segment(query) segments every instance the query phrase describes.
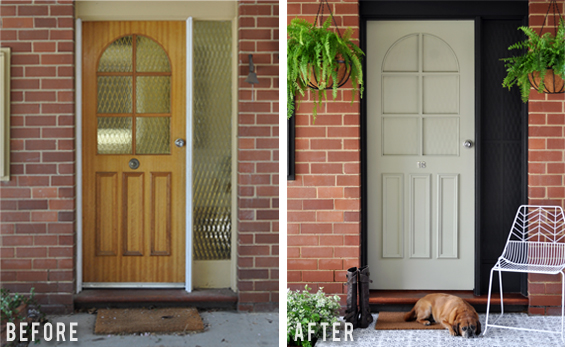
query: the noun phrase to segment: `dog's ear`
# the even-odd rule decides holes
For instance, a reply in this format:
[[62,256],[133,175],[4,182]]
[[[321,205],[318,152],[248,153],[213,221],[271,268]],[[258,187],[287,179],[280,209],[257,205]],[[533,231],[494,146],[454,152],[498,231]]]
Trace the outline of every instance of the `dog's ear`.
[[475,332],[475,335],[478,335],[476,336],[480,335],[481,331],[481,324],[479,320],[476,321],[477,325]]
[[455,336],[459,336],[460,335],[459,326],[460,328],[460,323],[456,322],[455,322],[452,327],[452,328],[455,332]]

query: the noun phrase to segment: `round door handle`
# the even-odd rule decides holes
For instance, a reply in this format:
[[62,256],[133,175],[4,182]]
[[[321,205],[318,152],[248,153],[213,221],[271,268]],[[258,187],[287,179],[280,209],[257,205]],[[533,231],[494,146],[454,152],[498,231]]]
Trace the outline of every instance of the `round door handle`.
[[175,145],[180,148],[185,146],[186,143],[184,139],[179,138],[175,140]]
[[469,148],[473,147],[474,144],[472,140],[467,140],[463,143],[464,147]]

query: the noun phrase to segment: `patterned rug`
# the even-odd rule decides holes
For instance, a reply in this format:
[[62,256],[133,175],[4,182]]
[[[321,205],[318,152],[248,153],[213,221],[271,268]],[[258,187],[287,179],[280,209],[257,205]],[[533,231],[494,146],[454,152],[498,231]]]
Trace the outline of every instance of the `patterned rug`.
[[[559,334],[553,334],[495,328],[489,327],[486,336],[482,334],[477,338],[471,339],[465,339],[461,337],[452,337],[447,330],[375,330],[374,326],[379,314],[373,314],[374,321],[367,329],[354,329],[353,334],[353,342],[344,340],[343,330],[339,335],[340,341],[330,341],[331,337],[325,341],[319,340],[314,347],[325,347],[329,346],[344,347],[464,347],[470,346],[487,347],[550,347],[565,346]],[[530,316],[524,313],[506,313],[497,324],[508,326],[516,326],[534,329],[561,331],[561,317],[551,316]],[[479,314],[484,333],[485,314]],[[491,322],[497,318],[499,314],[493,314],[488,318]]]

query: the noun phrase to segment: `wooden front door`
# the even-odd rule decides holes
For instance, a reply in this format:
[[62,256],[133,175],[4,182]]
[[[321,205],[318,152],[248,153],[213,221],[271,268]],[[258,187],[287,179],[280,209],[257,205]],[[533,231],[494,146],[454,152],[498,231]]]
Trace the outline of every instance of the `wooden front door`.
[[176,139],[186,139],[185,91],[186,61],[185,22],[84,22],[83,27],[83,127],[83,283],[185,283],[185,199],[186,147],[174,145]]
[[474,88],[474,23],[470,21],[374,21],[367,24],[367,47],[368,171],[368,262],[376,279],[371,286],[375,289],[472,289],[474,281],[474,245],[475,149],[473,145],[475,133]]

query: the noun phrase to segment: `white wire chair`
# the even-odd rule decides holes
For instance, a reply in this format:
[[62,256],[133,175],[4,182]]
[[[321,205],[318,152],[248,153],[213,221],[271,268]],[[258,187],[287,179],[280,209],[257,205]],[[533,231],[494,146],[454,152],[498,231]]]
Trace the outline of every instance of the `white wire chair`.
[[[483,335],[485,335],[489,327],[552,333],[561,334],[561,339],[565,341],[564,333],[565,317],[565,275],[563,271],[565,267],[565,219],[563,209],[559,206],[544,206],[522,205],[517,211],[503,252],[490,272],[489,288],[485,328]],[[561,273],[562,285],[562,300],[561,304],[562,310],[561,331],[541,330],[500,325],[495,325],[504,314],[502,282],[502,271],[511,272],[554,274]],[[499,277],[501,314],[491,325],[489,322],[489,315],[493,274],[494,271],[498,271]]]

